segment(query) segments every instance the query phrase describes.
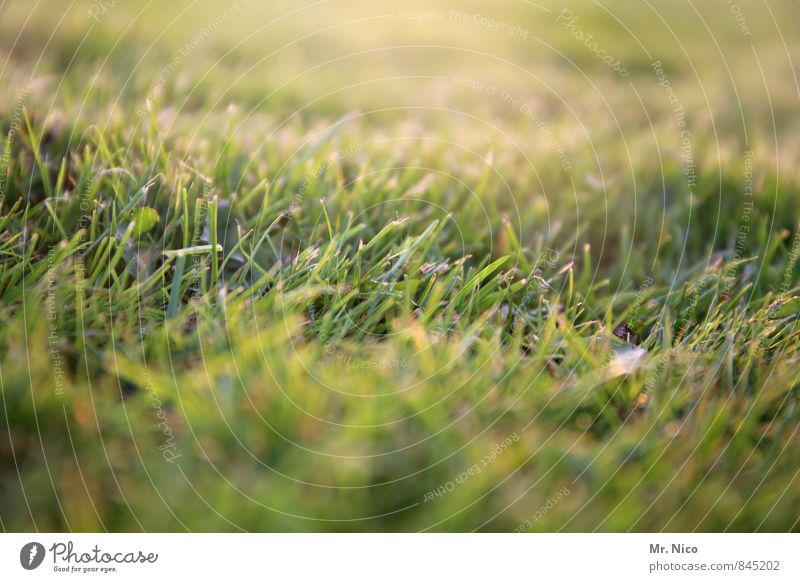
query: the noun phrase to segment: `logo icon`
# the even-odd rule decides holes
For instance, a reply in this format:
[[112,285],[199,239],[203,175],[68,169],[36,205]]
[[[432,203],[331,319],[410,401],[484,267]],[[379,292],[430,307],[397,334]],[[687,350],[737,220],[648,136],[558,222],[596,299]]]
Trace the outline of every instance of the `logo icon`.
[[20,562],[23,568],[27,570],[33,570],[40,566],[45,557],[45,549],[43,545],[37,542],[30,542],[23,546],[20,552]]

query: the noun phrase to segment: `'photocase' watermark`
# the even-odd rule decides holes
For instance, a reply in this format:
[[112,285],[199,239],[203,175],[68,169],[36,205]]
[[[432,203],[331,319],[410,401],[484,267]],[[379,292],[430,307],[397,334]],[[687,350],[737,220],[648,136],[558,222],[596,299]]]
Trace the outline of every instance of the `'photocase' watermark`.
[[145,372],[142,376],[142,381],[156,411],[156,415],[158,422],[154,425],[164,437],[164,443],[158,447],[165,461],[172,463],[181,456],[177,451],[177,446],[175,440],[175,435],[171,427],[168,422],[166,413],[162,406],[162,402],[155,388],[151,377],[149,373]]
[[612,70],[622,77],[627,77],[630,73],[620,60],[611,55],[603,48],[599,46],[592,33],[588,34],[576,26],[581,16],[575,14],[567,8],[561,10],[556,18],[556,22],[560,22],[565,28],[569,30],[570,34],[578,40]]
[[798,225],[790,248],[786,269],[785,269],[780,290],[780,296],[782,300],[786,295],[790,290],[795,266],[800,255],[800,225]]
[[95,0],[90,6],[88,10],[88,16],[98,22],[102,19],[100,17],[106,15],[116,6],[120,3],[120,0]]

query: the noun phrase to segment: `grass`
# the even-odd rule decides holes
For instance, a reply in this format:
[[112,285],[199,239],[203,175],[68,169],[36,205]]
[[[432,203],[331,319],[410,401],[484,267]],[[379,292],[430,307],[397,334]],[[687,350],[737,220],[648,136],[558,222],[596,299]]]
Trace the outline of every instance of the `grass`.
[[[138,8],[120,1],[92,20],[90,6],[9,2],[0,8],[3,148],[0,199],[0,522],[5,531],[474,531],[797,531],[800,517],[798,417],[800,194],[797,152],[797,98],[789,58],[800,38],[785,26],[797,5],[771,1],[767,11],[742,1],[752,36],[744,36],[726,7],[628,5],[615,2],[570,4],[579,20],[567,29],[556,6],[459,4],[455,9],[523,27],[529,38],[509,37],[483,24],[451,17],[432,22],[401,15],[404,6],[320,5],[264,8],[242,2],[225,11],[208,3]],[[620,78],[574,32],[590,34],[631,73]]]

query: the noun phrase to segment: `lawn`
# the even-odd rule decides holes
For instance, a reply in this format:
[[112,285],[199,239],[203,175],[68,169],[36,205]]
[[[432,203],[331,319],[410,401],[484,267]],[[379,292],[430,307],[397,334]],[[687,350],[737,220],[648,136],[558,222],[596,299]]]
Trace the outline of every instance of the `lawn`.
[[793,1],[661,2],[515,0],[408,5],[401,2],[171,2],[6,0],[0,7],[0,526],[11,531],[800,531],[800,152],[799,5]]

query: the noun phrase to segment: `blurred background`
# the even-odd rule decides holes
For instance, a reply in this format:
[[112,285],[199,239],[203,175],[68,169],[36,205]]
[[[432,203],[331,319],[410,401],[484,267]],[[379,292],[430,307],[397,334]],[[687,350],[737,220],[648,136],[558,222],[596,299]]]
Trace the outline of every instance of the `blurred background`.
[[[764,3],[754,0],[707,2],[542,1],[472,2],[354,2],[350,1],[284,2],[133,2],[122,0],[21,2],[6,0],[2,25],[3,84],[10,95],[35,81],[50,87],[49,96],[82,95],[87,103],[56,103],[60,106],[88,109],[87,115],[107,114],[106,107],[119,100],[114,112],[120,115],[141,104],[142,96],[157,92],[156,111],[172,107],[179,111],[222,109],[233,103],[255,114],[316,116],[339,115],[354,108],[375,109],[415,106],[463,109],[479,115],[483,109],[514,118],[503,102],[451,82],[454,74],[506,90],[521,99],[547,106],[548,115],[581,117],[597,109],[613,111],[621,124],[643,121],[645,112],[664,105],[650,64],[660,60],[686,109],[705,106],[707,116],[713,112],[718,129],[744,136],[742,124],[757,112],[762,123],[774,114],[776,128],[792,122],[790,106],[797,90],[791,56],[797,54],[798,34],[786,24],[798,15],[796,3],[789,1]],[[599,49],[630,73],[624,78],[598,56]]]

